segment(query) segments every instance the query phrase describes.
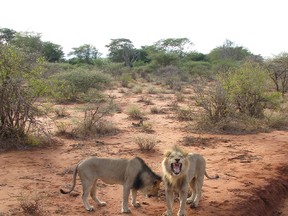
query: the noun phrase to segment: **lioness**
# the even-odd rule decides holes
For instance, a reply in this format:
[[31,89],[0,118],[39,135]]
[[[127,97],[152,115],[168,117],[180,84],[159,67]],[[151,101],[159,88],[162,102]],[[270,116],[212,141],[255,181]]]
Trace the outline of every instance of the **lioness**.
[[140,205],[136,200],[137,189],[143,192],[148,196],[152,196],[157,195],[160,185],[161,177],[153,172],[140,157],[136,157],[130,160],[126,159],[117,159],[93,157],[90,157],[78,163],[74,171],[73,176],[73,185],[71,189],[67,192],[61,189],[60,190],[61,193],[66,194],[72,192],[75,187],[76,181],[76,176],[78,172],[82,185],[83,191],[82,199],[86,210],[90,211],[94,210],[87,200],[89,193],[94,201],[100,206],[104,206],[107,204],[99,200],[96,196],[96,189],[97,179],[100,179],[104,182],[108,184],[119,184],[123,185],[123,189],[122,210],[123,213],[128,213],[131,211],[128,207],[128,198],[131,190],[132,205],[135,207],[139,207]]
[[[173,196],[173,192],[179,193],[180,203],[179,210],[177,216],[186,216],[186,202],[191,203],[191,207],[197,207],[201,196],[201,192],[204,178],[204,174],[207,178],[212,179],[219,178],[218,174],[214,177],[209,177],[205,169],[206,165],[205,159],[201,155],[197,154],[187,153],[178,147],[174,146],[174,147],[166,152],[163,161],[162,160],[163,179],[165,187],[166,200],[167,204],[167,211],[162,215],[172,216]],[[187,200],[188,191],[188,183],[192,190],[192,194]]]

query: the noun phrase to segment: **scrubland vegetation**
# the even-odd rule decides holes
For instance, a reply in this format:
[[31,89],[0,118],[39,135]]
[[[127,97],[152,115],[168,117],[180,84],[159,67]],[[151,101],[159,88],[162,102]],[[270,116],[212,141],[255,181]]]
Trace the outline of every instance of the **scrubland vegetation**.
[[[120,132],[114,124],[105,119],[117,111],[117,107],[112,98],[104,94],[106,89],[127,88],[131,93],[138,94],[142,93],[155,94],[164,93],[168,91],[175,94],[176,100],[170,102],[178,121],[186,121],[189,129],[193,131],[203,131],[217,133],[246,133],[279,129],[287,129],[288,123],[288,104],[286,95],[288,88],[288,53],[281,53],[270,59],[265,59],[228,40],[207,54],[200,53],[191,49],[192,43],[186,38],[174,38],[162,39],[152,45],[143,45],[140,49],[134,48],[133,43],[128,39],[112,39],[108,45],[109,53],[107,57],[101,57],[101,53],[94,46],[87,44],[73,49],[66,60],[61,46],[50,42],[42,42],[40,34],[19,32],[9,29],[0,29],[0,148],[6,148],[46,145],[53,142],[51,136],[38,120],[41,116],[50,114],[48,103],[65,104],[74,103],[85,104],[83,111],[83,119],[75,124],[72,132],[68,132],[70,137],[86,138],[92,136],[100,136],[113,135]],[[145,118],[145,113],[136,106],[131,106],[128,110],[124,110],[130,118],[137,120]],[[150,150],[156,144],[155,140],[142,138],[134,139],[141,150]],[[60,134],[67,134],[67,123],[56,122]],[[151,123],[144,122],[141,126],[143,131],[148,133],[154,128]],[[161,107],[153,106],[150,112],[156,115],[165,112]],[[193,97],[186,97],[185,89],[188,85],[193,91]],[[65,116],[65,110],[53,110],[59,118]],[[141,102],[153,105],[153,101],[143,97]],[[188,101],[189,107],[180,107],[183,101]],[[141,83],[149,83],[149,88],[142,88]]]

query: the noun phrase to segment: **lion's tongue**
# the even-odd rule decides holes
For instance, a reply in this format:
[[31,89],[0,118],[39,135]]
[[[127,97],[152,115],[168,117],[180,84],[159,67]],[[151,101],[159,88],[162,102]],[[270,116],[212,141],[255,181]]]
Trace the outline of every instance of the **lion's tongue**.
[[181,170],[180,164],[176,163],[174,163],[173,166],[173,171],[175,174],[179,174]]

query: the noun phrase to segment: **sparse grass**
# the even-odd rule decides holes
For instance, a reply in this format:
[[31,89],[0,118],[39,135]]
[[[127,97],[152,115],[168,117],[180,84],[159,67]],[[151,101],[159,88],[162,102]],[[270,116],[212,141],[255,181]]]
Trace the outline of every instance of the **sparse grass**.
[[68,129],[71,125],[71,124],[66,122],[58,121],[59,122],[55,122],[55,125],[57,129],[56,134],[56,135],[60,136],[64,136],[70,134],[68,133]]
[[141,151],[150,151],[156,146],[157,142],[156,138],[151,136],[138,136],[134,138],[135,142],[138,146]]
[[166,106],[169,106],[170,107],[172,111],[177,111],[179,108],[178,102],[176,101],[172,101],[171,103]]
[[132,88],[132,92],[135,94],[139,94],[143,92],[143,89],[139,86],[135,86]]
[[183,94],[179,92],[177,92],[176,94],[175,92],[176,100],[176,101],[180,102],[184,102],[185,98]]
[[176,113],[178,121],[179,120],[184,121],[188,121],[193,120],[193,113],[191,109],[187,108],[183,109],[185,108],[179,108]]
[[129,106],[127,110],[127,114],[128,114],[130,118],[134,119],[136,120],[141,119],[146,115],[139,109],[140,108],[134,105],[130,106]]
[[126,93],[126,90],[124,88],[120,88],[118,91],[120,93],[124,93],[122,94]]
[[268,128],[279,129],[287,129],[288,127],[288,114],[287,110],[274,111],[268,110],[269,111],[265,111],[264,115],[267,120],[267,125],[270,127]]
[[165,113],[163,109],[156,106],[153,106],[153,108],[152,106],[150,110],[152,114],[164,114]]
[[242,134],[245,133],[266,132],[270,129],[268,127],[265,119],[254,118],[249,116],[241,115],[242,116],[233,117],[235,118],[231,117],[222,118],[221,121],[211,121],[211,119],[204,116],[199,116],[199,118],[196,123],[195,128],[197,130],[216,133]]
[[104,121],[101,122],[100,121],[96,128],[95,129],[97,135],[100,136],[110,136],[118,134],[120,130],[119,129],[119,128],[115,126],[112,122]]
[[143,124],[141,126],[142,131],[148,133],[153,133],[154,132],[152,123],[148,122],[143,122]]
[[66,108],[63,106],[59,107],[54,109],[54,113],[55,113],[57,118],[63,118],[69,116],[69,113],[68,113]]
[[142,97],[138,100],[138,102],[142,102],[146,104],[147,105],[153,105],[154,104],[151,100],[150,98],[144,96],[140,96]]
[[147,93],[150,94],[157,94],[159,91],[153,86],[149,86],[147,90]]
[[37,116],[43,116],[47,115],[52,112],[53,112],[53,104],[51,103],[39,103],[41,104],[37,105]]

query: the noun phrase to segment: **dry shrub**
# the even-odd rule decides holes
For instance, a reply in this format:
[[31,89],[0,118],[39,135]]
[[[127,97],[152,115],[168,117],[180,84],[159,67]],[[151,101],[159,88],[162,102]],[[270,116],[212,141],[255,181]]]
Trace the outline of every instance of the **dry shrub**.
[[288,109],[287,104],[283,103],[280,110],[266,110],[264,113],[266,120],[267,118],[267,123],[270,128],[279,129],[284,129],[284,130],[288,128]]
[[135,86],[132,88],[132,92],[135,94],[139,94],[143,92],[143,89],[139,86]]
[[204,116],[202,116],[198,119],[197,123],[194,127],[196,130],[201,131],[207,131],[215,133],[221,133],[236,134],[249,133],[262,132],[266,132],[268,129],[265,119],[259,119],[254,117],[242,115],[237,115],[237,117],[229,117],[223,118],[220,120],[216,122],[212,121],[208,118]]
[[152,99],[142,96],[141,97],[138,101],[138,102],[142,102],[146,104],[147,105],[154,105],[154,103],[150,100]]
[[177,111],[176,116],[177,114],[177,119],[181,121],[188,121],[193,120],[193,112],[192,110],[188,108],[184,109],[185,108],[179,108]]
[[106,121],[102,121],[95,127],[95,131],[98,136],[110,136],[118,134],[120,130],[111,122]]
[[152,114],[164,114],[165,112],[163,109],[155,106],[153,106],[153,108],[152,106],[150,110]]
[[32,196],[24,195],[22,194],[19,199],[19,201],[20,207],[24,214],[24,215],[31,216],[31,215],[36,216],[42,216],[47,215],[44,209],[43,201],[43,197],[42,197],[38,195]]
[[127,110],[127,114],[128,114],[130,118],[137,120],[139,119],[143,119],[144,115],[144,114],[137,106],[131,105],[133,106],[129,106]]
[[182,93],[178,92],[176,94],[175,92],[176,100],[179,102],[184,102],[185,98],[185,97]]
[[96,103],[92,105],[87,107],[84,114],[84,118],[82,122],[73,130],[73,133],[78,134],[76,135],[84,137],[95,136],[99,135],[97,136],[109,135],[118,133],[118,129],[111,123],[108,123],[108,122],[105,118],[112,114],[115,110],[115,104],[113,103],[113,99],[108,103]]
[[66,122],[58,121],[59,122],[55,122],[55,126],[57,127],[56,135],[59,136],[71,137],[72,136],[71,132],[68,132],[68,130],[71,126],[71,124]]
[[135,142],[138,146],[141,151],[150,151],[156,146],[157,142],[156,138],[151,136],[138,136],[134,138]]
[[151,86],[147,89],[147,93],[150,94],[157,94],[158,92],[157,88],[153,87],[155,86]]
[[153,133],[154,132],[152,123],[148,122],[143,122],[143,124],[141,126],[142,131],[148,133]]
[[64,107],[58,107],[60,108],[56,108],[54,111],[56,115],[57,118],[63,118],[69,116],[69,113],[68,113],[66,108]]

